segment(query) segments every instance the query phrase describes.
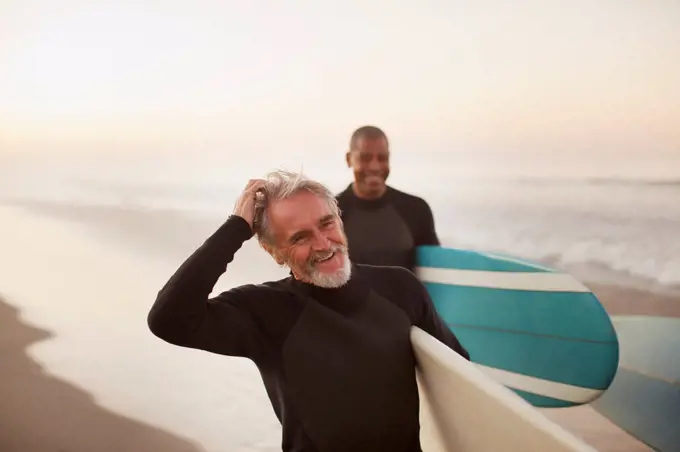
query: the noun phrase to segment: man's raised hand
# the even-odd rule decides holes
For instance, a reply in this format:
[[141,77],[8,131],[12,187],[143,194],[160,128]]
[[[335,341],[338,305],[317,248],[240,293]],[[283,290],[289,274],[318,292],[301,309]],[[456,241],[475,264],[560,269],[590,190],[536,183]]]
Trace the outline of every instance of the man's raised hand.
[[246,185],[235,205],[233,214],[243,218],[249,225],[252,231],[256,204],[256,199],[259,190],[263,188],[266,182],[264,179],[251,179]]

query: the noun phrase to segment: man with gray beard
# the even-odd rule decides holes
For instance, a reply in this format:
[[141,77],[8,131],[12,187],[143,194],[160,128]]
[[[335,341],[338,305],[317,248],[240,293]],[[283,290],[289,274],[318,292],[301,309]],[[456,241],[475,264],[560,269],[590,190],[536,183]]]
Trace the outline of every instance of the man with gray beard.
[[[238,200],[233,213],[180,267],[161,290],[148,315],[148,325],[153,334],[171,344],[225,355],[249,358],[257,365],[274,411],[283,428],[282,451],[301,452],[369,451],[374,452],[420,452],[419,429],[419,401],[414,358],[410,341],[410,326],[418,326],[469,360],[469,355],[438,315],[424,287],[412,273],[402,268],[352,264],[347,251],[347,243],[335,196],[326,186],[297,174],[279,171],[262,180],[251,180]],[[284,279],[261,284],[236,287],[211,298],[213,288],[244,242],[254,236],[278,264],[290,267],[291,275]]]

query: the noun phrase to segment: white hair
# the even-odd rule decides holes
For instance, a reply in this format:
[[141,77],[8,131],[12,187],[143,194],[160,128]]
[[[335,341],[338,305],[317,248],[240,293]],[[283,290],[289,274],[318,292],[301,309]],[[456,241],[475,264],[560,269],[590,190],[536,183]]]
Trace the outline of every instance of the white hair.
[[255,206],[254,229],[259,242],[274,245],[274,239],[270,227],[267,210],[270,205],[274,202],[288,198],[301,191],[307,191],[316,195],[325,200],[328,204],[332,214],[339,216],[340,212],[336,197],[329,188],[321,183],[307,178],[301,173],[296,173],[284,170],[277,170],[269,173],[265,177],[266,183],[262,190],[262,196],[257,197]]

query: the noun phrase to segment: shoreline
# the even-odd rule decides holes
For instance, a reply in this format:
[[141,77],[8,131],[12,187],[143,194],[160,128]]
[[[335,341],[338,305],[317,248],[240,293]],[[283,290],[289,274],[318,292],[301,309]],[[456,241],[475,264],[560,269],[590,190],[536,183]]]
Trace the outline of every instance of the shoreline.
[[607,311],[610,316],[620,316],[637,315],[671,317],[680,317],[680,296],[670,292],[661,292],[626,286],[622,286],[610,284],[605,284],[597,282],[583,282],[596,296]]
[[92,395],[73,384],[49,374],[43,366],[30,357],[27,352],[28,347],[38,342],[49,340],[55,336],[49,331],[29,325],[22,320],[20,311],[0,294],[0,358],[3,370],[0,374],[0,449],[4,452],[50,452],[54,451],[87,452],[96,450],[104,452],[158,450],[173,452],[205,452],[197,444],[153,426],[112,412],[99,405]]
[[[134,253],[141,253],[144,257],[184,259],[225,221],[231,212],[227,206],[223,216],[193,213],[189,214],[182,210],[162,207],[150,208],[139,205],[108,205],[72,204],[34,199],[0,198],[0,207],[5,206],[33,216],[53,219],[80,227],[89,236],[129,250]],[[585,263],[573,265],[562,265],[557,258],[535,259],[519,256],[519,258],[546,266],[571,275],[591,289],[602,303],[612,315],[642,315],[646,312],[656,315],[680,317],[680,285],[665,286],[655,281],[623,271],[614,269],[600,263]],[[636,305],[627,298],[623,304],[607,301],[617,295],[626,294],[634,295],[642,301]],[[462,246],[446,242],[442,246]],[[652,307],[641,305],[651,303]]]
[[[219,225],[219,221],[196,221],[181,217],[178,212],[149,210],[111,206],[97,207],[58,205],[34,202],[29,204],[11,203],[6,207],[0,202],[0,215],[11,226],[16,217],[15,233],[34,224],[37,234],[30,242],[36,251],[26,250],[30,256],[23,259],[67,259],[72,272],[87,264],[74,261],[73,253],[51,255],[50,249],[41,249],[41,245],[59,239],[59,235],[44,237],[40,232],[49,230],[52,221],[63,223],[66,229],[77,231],[69,236],[69,245],[60,245],[59,252],[71,246],[76,251],[95,244],[98,251],[88,254],[88,259],[109,260],[115,251],[126,258],[120,262],[135,262],[149,256],[165,261],[164,266],[175,267]],[[48,375],[26,354],[26,348],[36,342],[51,339],[48,332],[22,324],[17,310],[3,303],[0,297],[0,318],[4,324],[6,315],[15,326],[12,330],[0,331],[4,353],[12,353],[12,360],[17,362],[19,371],[33,376],[19,378],[11,384],[4,383],[4,378],[12,378],[14,374],[1,376],[4,388],[16,387],[15,394],[36,392],[15,386],[27,382],[45,388],[43,397],[51,403],[61,400],[60,391],[71,395],[76,412],[71,416],[59,416],[59,422],[75,422],[83,425],[60,428],[71,433],[64,438],[52,436],[60,424],[48,416],[56,413],[43,409],[35,399],[26,404],[23,420],[12,421],[13,409],[6,422],[7,410],[0,409],[0,449],[20,452],[5,446],[4,426],[17,421],[16,432],[31,433],[28,429],[46,429],[38,436],[51,445],[49,449],[27,449],[23,443],[23,450],[55,450],[50,440],[93,441],[84,449],[72,448],[86,443],[71,444],[66,450],[72,451],[100,449],[102,443],[111,444],[112,450],[124,450],[113,438],[107,440],[106,422],[114,432],[129,429],[135,433],[126,436],[129,441],[167,441],[167,445],[131,448],[135,450],[201,451],[198,446],[158,429],[110,412],[95,403],[90,395],[73,384]],[[571,408],[540,410],[546,416],[602,452],[639,452],[651,450],[607,420],[589,406]],[[680,297],[626,286],[583,280],[599,299],[610,315],[655,315],[680,317]],[[244,282],[253,275],[253,267],[267,273],[266,261],[273,269],[278,267],[254,246],[253,254],[245,250],[238,255],[238,266],[234,267],[230,283]],[[81,426],[90,424],[92,419],[104,433],[92,432]],[[121,267],[118,277],[125,279],[134,269]],[[23,298],[10,292],[6,302],[23,302]],[[0,286],[0,296],[9,288]],[[254,420],[259,415],[256,408],[252,415]],[[31,409],[39,422],[32,420]],[[150,288],[144,287],[143,292],[152,293]],[[129,280],[135,284],[137,276]],[[136,291],[131,286],[124,290]],[[96,252],[105,253],[97,257]]]

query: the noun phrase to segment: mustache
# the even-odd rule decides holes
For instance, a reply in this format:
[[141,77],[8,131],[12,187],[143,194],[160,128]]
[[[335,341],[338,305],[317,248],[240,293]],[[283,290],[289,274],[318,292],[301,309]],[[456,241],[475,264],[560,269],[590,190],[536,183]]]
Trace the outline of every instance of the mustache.
[[343,245],[339,244],[333,244],[328,248],[324,250],[318,251],[311,253],[307,261],[308,266],[313,266],[320,258],[325,257],[330,253],[338,253],[336,252],[346,253],[347,247]]

